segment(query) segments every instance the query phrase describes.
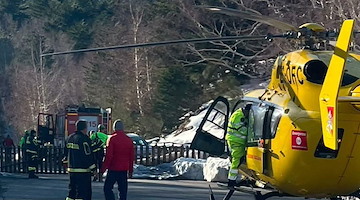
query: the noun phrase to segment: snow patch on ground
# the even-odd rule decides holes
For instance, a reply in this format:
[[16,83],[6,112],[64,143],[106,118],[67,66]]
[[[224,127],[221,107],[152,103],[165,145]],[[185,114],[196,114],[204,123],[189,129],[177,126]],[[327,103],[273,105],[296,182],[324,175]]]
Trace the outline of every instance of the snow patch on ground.
[[154,167],[148,167],[141,165],[134,165],[134,167],[133,178],[142,179],[169,179],[174,178],[179,176],[179,175],[175,173],[173,163],[165,163]]
[[206,180],[209,182],[226,182],[230,163],[229,159],[226,159],[210,157],[206,160],[202,159],[184,158],[180,158],[170,163],[166,163],[153,167],[148,167],[141,165],[134,165],[134,171],[133,178],[144,179],[172,179],[195,180]]
[[228,178],[228,175],[229,167],[231,163],[229,159],[228,159],[209,157],[206,161],[203,173],[204,173],[204,177],[206,181],[211,182],[227,182]]
[[134,165],[134,169],[133,178],[144,179],[175,179],[198,180],[204,180],[203,172],[203,168],[205,164],[206,160],[187,158],[180,158],[170,163],[166,163],[153,167],[148,167],[141,165]]
[[204,180],[203,170],[206,162],[206,160],[200,159],[184,158],[180,158],[174,161],[174,165],[175,171],[181,178],[191,180]]

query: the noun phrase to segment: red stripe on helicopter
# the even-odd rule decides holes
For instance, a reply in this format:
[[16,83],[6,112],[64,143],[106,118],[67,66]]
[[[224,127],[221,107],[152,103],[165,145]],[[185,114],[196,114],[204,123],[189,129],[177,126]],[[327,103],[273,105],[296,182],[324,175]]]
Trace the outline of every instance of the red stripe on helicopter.
[[261,157],[255,155],[249,154],[247,156],[248,159],[252,159],[256,160],[261,161]]
[[292,130],[292,149],[299,150],[308,150],[307,141],[307,132],[305,131],[296,130]]

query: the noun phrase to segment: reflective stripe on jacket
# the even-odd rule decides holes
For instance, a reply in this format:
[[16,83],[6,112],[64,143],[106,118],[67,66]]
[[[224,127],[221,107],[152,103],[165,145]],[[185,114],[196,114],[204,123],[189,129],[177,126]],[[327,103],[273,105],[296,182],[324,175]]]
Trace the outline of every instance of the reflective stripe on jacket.
[[226,141],[227,140],[235,140],[242,143],[245,143],[247,139],[248,130],[246,124],[246,120],[241,108],[237,110],[231,115],[231,116],[229,120],[227,131]]
[[95,163],[93,155],[93,152],[91,148],[91,141],[89,137],[84,134],[80,132],[76,132],[72,134],[71,134],[68,139],[66,143],[65,153],[66,152],[67,152],[67,156],[66,160],[68,161],[68,171],[71,172],[89,172],[95,168]]
[[31,136],[26,137],[25,146],[26,152],[34,154],[37,154],[37,152],[39,148],[39,143],[38,141],[34,136],[30,135]]

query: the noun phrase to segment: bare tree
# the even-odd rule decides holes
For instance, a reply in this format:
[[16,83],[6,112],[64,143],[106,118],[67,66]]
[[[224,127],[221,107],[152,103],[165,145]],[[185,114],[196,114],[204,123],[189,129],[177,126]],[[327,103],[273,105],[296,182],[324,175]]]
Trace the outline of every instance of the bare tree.
[[[256,69],[256,65],[249,65],[249,63],[275,56],[280,50],[271,43],[264,41],[257,41],[255,42],[249,41],[238,40],[233,42],[227,42],[219,41],[213,42],[209,45],[200,45],[188,44],[189,52],[191,54],[190,59],[183,59],[182,62],[185,66],[190,66],[205,63],[231,70],[249,77],[255,77],[264,74],[259,74],[260,69]],[[257,23],[224,15],[214,14],[194,8],[195,2],[189,2],[179,1],[179,7],[186,18],[192,25],[188,29],[195,37],[217,37],[233,35],[253,35],[266,34],[269,29]],[[222,6],[235,5],[240,9],[252,10],[254,13],[256,8],[251,8],[250,6],[267,3],[267,1],[261,0],[257,0],[247,4],[240,0],[238,1],[234,0],[230,1],[223,0],[219,2]]]

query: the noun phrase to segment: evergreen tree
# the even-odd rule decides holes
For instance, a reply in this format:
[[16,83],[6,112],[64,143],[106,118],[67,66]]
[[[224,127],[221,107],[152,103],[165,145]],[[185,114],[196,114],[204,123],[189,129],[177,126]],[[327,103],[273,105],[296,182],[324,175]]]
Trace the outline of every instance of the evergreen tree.
[[14,57],[14,47],[11,40],[7,38],[0,38],[0,72],[5,69],[5,67],[9,66]]
[[28,19],[29,17],[30,16],[26,14],[27,5],[26,7],[26,0],[1,0],[0,3],[0,13],[1,15],[5,14],[9,14],[11,15],[13,20],[17,22],[17,27],[19,28],[24,20]]
[[154,109],[156,113],[160,115],[164,123],[163,125],[164,131],[168,130],[172,130],[179,122],[179,118],[186,112],[199,106],[199,102],[201,102],[201,89],[195,84],[191,81],[188,74],[184,68],[180,67],[171,67],[164,73],[160,80],[158,84],[158,93],[157,97],[155,101]]

